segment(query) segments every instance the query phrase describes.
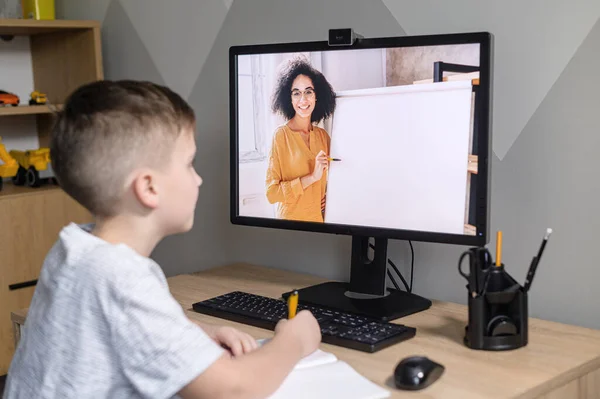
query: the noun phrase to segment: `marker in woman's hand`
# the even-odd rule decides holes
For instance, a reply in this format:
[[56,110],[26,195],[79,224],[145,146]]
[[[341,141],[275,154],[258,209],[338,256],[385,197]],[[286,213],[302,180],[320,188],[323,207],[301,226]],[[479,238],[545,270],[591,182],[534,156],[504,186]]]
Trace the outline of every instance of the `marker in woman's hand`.
[[328,157],[327,160],[330,161],[341,161],[341,159],[337,158],[332,158]]

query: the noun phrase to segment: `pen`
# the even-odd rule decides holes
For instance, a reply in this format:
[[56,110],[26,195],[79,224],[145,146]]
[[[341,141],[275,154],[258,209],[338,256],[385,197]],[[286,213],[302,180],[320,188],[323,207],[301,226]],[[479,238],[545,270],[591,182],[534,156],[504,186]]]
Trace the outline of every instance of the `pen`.
[[524,291],[528,291],[530,287],[536,271],[538,265],[544,250],[549,237],[552,233],[552,229],[548,228],[540,246],[537,256],[533,258],[532,262],[529,269],[524,287]]
[[330,161],[341,161],[341,159],[337,158],[329,158],[328,156],[327,160]]
[[496,266],[498,266],[498,267],[502,265],[501,259],[502,255],[502,231],[498,231],[497,233],[496,248]]
[[298,303],[298,291],[294,290],[290,295],[288,298],[288,319],[293,319],[291,318],[295,317]]

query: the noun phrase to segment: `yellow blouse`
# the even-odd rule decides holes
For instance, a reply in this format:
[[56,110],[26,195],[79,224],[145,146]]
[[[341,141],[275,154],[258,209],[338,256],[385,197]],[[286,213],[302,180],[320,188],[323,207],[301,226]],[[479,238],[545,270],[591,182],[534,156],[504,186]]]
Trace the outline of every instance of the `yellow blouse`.
[[300,178],[312,173],[315,163],[315,157],[322,150],[329,155],[330,138],[325,130],[314,125],[310,134],[309,149],[301,136],[302,133],[291,130],[286,124],[278,128],[274,135],[270,153],[266,179],[266,193],[268,201],[272,204],[277,203],[277,218],[292,220],[318,222],[324,222],[321,210],[321,202],[326,193],[327,171],[323,173],[321,180],[303,189]]

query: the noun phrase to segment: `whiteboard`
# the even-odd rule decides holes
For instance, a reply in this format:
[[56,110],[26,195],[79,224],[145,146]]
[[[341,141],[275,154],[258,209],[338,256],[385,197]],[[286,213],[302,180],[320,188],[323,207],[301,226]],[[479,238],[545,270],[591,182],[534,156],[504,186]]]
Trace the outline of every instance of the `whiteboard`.
[[460,234],[464,234],[468,174],[467,169],[471,123],[472,83],[468,80],[347,91],[339,92],[332,123],[330,156],[340,158],[342,162],[330,162],[327,190],[325,222],[330,223]]

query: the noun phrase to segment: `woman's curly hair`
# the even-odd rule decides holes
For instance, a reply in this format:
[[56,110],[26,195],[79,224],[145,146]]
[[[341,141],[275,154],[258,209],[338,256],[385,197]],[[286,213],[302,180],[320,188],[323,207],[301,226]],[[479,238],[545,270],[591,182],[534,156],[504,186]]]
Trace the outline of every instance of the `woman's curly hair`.
[[308,62],[301,58],[297,58],[290,61],[280,74],[279,74],[272,99],[272,112],[281,114],[288,120],[293,118],[296,113],[292,104],[291,95],[292,85],[297,76],[304,75],[308,77],[312,80],[316,98],[315,107],[311,117],[311,122],[319,123],[320,121],[329,117],[333,114],[336,104],[336,95],[332,87],[321,72],[317,70]]

